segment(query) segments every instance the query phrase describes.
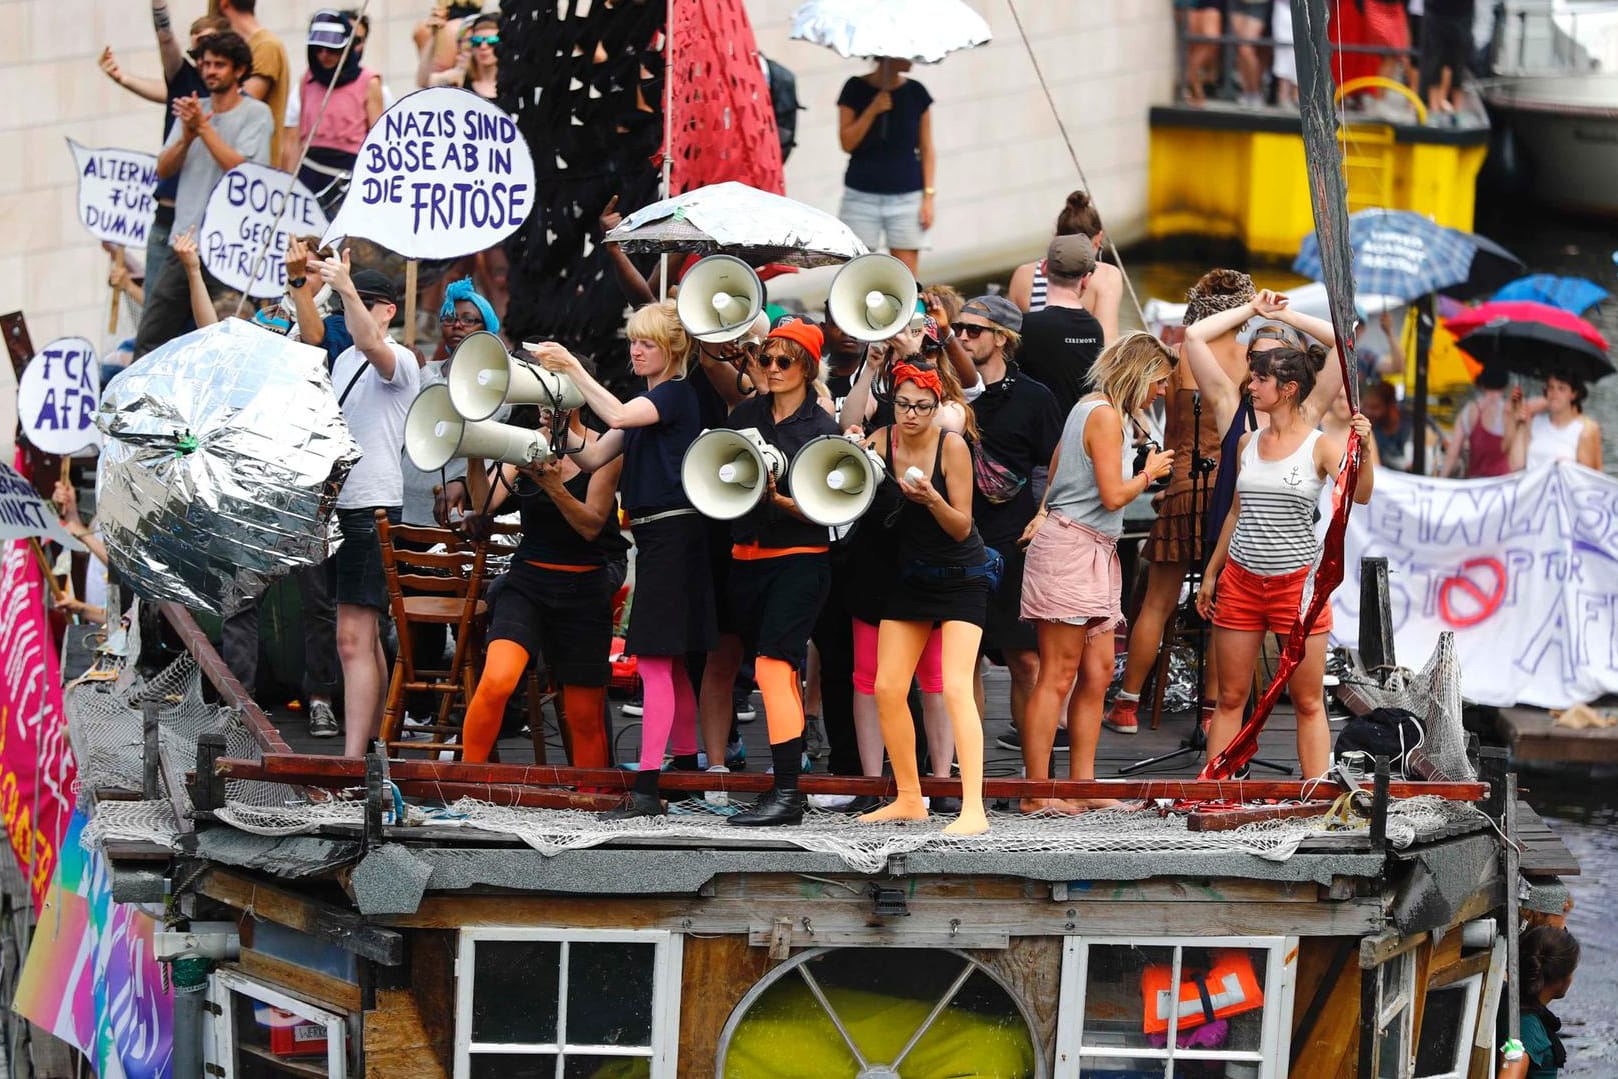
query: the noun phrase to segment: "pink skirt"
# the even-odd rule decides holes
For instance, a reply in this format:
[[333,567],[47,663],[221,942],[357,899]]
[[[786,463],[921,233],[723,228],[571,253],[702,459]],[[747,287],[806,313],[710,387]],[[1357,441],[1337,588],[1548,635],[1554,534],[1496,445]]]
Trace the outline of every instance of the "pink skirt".
[[1116,551],[1116,539],[1051,511],[1027,549],[1020,614],[1025,621],[1055,621],[1088,626],[1090,637],[1111,631],[1124,621],[1121,609],[1121,570]]

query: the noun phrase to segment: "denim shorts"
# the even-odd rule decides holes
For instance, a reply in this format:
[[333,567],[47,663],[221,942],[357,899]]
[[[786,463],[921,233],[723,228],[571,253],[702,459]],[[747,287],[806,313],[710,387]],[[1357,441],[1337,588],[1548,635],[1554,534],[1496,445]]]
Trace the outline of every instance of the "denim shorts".
[[[375,507],[336,510],[342,541],[335,554],[327,561],[329,582],[334,603],[371,607],[379,611],[386,611],[390,605],[375,518]],[[386,507],[389,522],[397,526],[401,517],[401,507]]]
[[924,234],[920,222],[923,192],[919,190],[900,194],[882,194],[868,193],[845,187],[838,216],[871,251],[881,250],[885,234],[887,247],[891,250],[918,250],[922,247]]

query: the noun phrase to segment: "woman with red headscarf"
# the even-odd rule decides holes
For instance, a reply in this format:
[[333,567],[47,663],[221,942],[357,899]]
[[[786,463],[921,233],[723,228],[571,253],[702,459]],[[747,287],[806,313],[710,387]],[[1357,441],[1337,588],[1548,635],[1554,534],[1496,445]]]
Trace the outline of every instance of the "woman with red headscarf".
[[894,515],[892,525],[899,554],[896,581],[888,596],[878,632],[878,656],[875,686],[881,729],[899,791],[895,802],[859,818],[868,822],[926,819],[927,810],[921,796],[912,721],[907,702],[911,681],[934,626],[942,629],[943,696],[952,722],[962,781],[962,806],[958,819],[944,830],[950,834],[975,835],[989,828],[982,800],[983,754],[982,728],[972,691],[972,678],[998,556],[992,561],[972,520],[973,470],[969,447],[960,435],[942,430],[933,422],[945,391],[934,366],[900,361],[891,368],[895,423],[874,434],[869,445],[882,455],[904,498]]

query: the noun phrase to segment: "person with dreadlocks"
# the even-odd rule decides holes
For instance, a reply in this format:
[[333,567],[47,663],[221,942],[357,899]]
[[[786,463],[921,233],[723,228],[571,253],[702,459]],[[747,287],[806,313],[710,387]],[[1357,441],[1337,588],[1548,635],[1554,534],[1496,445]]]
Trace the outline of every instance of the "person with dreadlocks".
[[934,417],[945,397],[938,369],[901,361],[890,368],[895,423],[876,432],[868,444],[883,457],[905,500],[897,510],[894,526],[899,562],[878,630],[875,686],[880,725],[898,788],[897,800],[860,818],[867,822],[922,820],[928,813],[920,789],[913,723],[907,700],[913,678],[934,626],[941,627],[942,693],[951,719],[962,784],[962,806],[957,820],[945,828],[946,834],[973,835],[989,829],[982,798],[983,732],[971,685],[992,581],[1003,569],[1003,562],[991,559],[972,519],[974,476],[970,449],[962,436],[939,428]]
[[[1284,329],[1249,346],[1247,390],[1251,407],[1268,418],[1268,424],[1241,437],[1238,450],[1235,498],[1206,566],[1196,601],[1198,613],[1213,623],[1211,650],[1219,689],[1208,731],[1209,759],[1223,751],[1237,733],[1251,689],[1251,675],[1266,632],[1287,638],[1302,607],[1319,549],[1314,517],[1325,483],[1334,480],[1347,444],[1318,430],[1323,403],[1313,397],[1329,352],[1321,343],[1305,344]],[[1305,779],[1325,774],[1331,745],[1323,694],[1325,650],[1332,617],[1329,606],[1311,629],[1301,660],[1287,686],[1296,713],[1299,762]],[[1234,415],[1239,391],[1204,341],[1253,314],[1276,319],[1287,313],[1286,297],[1264,290],[1250,303],[1188,331],[1185,351],[1217,422]],[[1361,468],[1352,498],[1362,505],[1371,497],[1375,469]],[[1369,419],[1357,412],[1349,424],[1362,443],[1372,437]]]
[[[317,198],[327,215],[334,215],[345,194],[360,149],[368,132],[384,112],[381,75],[362,64],[359,50],[348,45],[354,34],[354,20],[348,13],[322,8],[311,17],[308,34],[308,69],[298,90],[300,111],[296,138],[281,138],[281,168],[289,172],[298,167],[298,177]],[[299,169],[298,158],[305,143],[309,148]]]

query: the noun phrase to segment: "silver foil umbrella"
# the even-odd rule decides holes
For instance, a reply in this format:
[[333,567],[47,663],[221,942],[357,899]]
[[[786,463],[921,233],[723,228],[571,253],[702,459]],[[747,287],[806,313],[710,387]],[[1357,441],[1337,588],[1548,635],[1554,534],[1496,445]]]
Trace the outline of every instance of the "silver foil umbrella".
[[323,351],[232,318],[172,340],[122,372],[104,390],[96,422],[105,436],[97,478],[97,518],[113,565],[140,596],[228,615],[291,569],[323,560],[329,553],[332,515],[338,492],[361,453],[342,418],[325,366]]
[[604,237],[607,242],[618,242],[630,253],[689,252],[704,255],[723,251],[755,266],[772,263],[807,267],[836,264],[867,253],[866,247],[839,218],[805,204],[733,180],[688,191],[636,210]]
[[935,64],[949,53],[983,44],[991,40],[990,28],[982,16],[961,0],[808,0],[793,11],[791,37],[833,49],[845,58],[869,58],[888,57]]

